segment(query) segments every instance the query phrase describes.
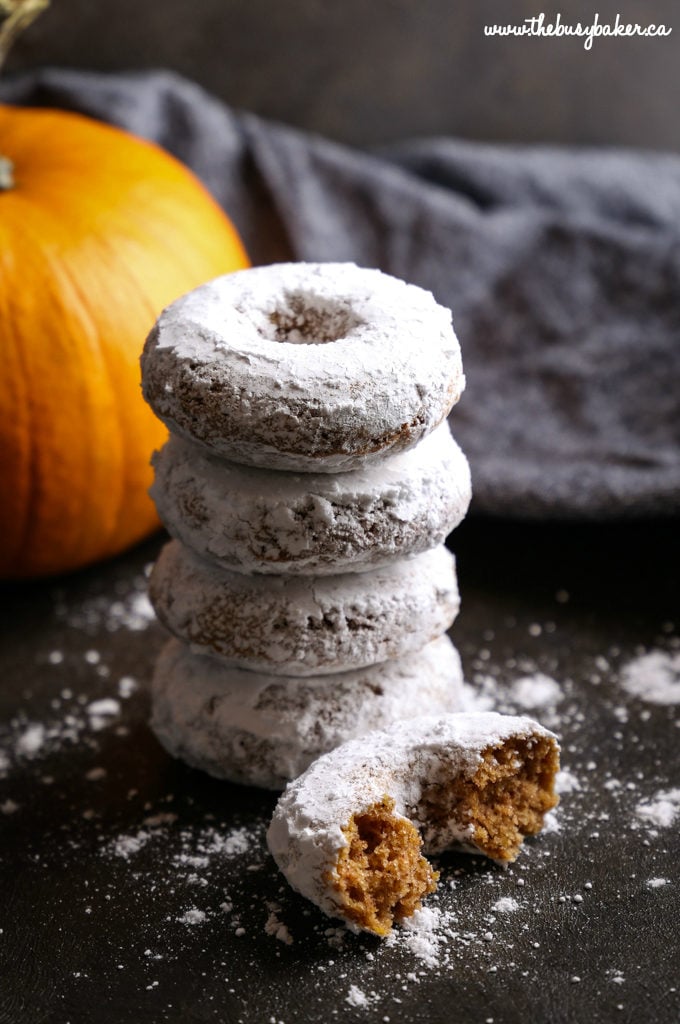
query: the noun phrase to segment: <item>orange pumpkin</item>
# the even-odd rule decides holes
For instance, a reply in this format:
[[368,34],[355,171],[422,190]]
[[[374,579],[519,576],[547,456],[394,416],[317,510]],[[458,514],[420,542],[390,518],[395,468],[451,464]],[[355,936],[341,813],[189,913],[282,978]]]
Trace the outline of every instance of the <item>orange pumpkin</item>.
[[164,306],[203,281],[247,265],[245,253],[233,226],[191,172],[159,148],[82,116],[55,111],[0,107],[0,146],[4,175],[0,183],[0,474],[0,577],[23,577],[67,571],[118,553],[156,528],[159,521],[146,491],[151,483],[150,455],[164,440],[165,430],[141,398],[139,357],[146,335]]

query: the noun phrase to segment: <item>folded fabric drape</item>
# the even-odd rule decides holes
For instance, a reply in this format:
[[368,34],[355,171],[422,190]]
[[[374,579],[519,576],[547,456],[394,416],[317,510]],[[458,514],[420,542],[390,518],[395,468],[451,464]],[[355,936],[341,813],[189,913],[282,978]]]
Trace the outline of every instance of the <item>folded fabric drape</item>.
[[369,152],[358,151],[226,107],[194,84],[166,71],[106,74],[48,69],[9,78],[0,84],[0,101],[70,108],[126,128],[163,145],[194,169],[236,222],[253,262],[348,260],[381,269],[431,290],[439,302],[451,306],[463,353],[469,388],[451,415],[452,430],[471,460],[475,496],[471,512],[516,519],[605,520],[677,515],[680,510],[680,157],[668,154],[487,145],[443,138],[415,140]]

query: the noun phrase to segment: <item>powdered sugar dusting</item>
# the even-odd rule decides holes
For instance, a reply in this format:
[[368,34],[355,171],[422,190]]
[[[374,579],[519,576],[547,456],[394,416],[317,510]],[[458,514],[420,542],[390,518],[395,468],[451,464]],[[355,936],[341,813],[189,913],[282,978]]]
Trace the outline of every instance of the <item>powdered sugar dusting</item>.
[[453,915],[436,906],[424,906],[402,922],[400,927],[394,930],[386,941],[387,947],[397,945],[406,949],[418,960],[428,967],[435,968],[440,961],[440,949],[445,942],[453,920]]
[[[177,834],[181,849],[172,854],[172,866],[177,869],[199,869],[208,867],[214,859],[232,859],[247,854],[254,855],[254,861],[260,852],[254,831],[245,827],[237,827],[224,831],[212,826],[207,826],[197,836],[193,830],[180,830]],[[175,824],[178,815],[170,812],[162,812],[144,819],[145,828],[129,834],[122,834],[102,848],[102,855],[118,857],[128,860],[153,840],[156,848],[167,841],[168,832]]]
[[215,834],[212,844],[214,850],[224,853],[227,856],[234,856],[248,852],[252,843],[252,834],[245,828],[238,828],[221,838]]
[[567,794],[579,791],[582,788],[578,777],[572,772],[567,769],[562,769],[558,775],[556,781],[556,791],[560,794]]
[[[503,744],[510,739],[526,739],[530,744],[552,735],[529,718],[489,713],[421,716],[392,724],[388,729],[371,732],[370,739],[363,737],[349,741],[315,761],[306,772],[287,787],[276,806],[266,840],[273,857],[292,886],[326,912],[333,914],[337,907],[328,879],[336,864],[344,828],[358,808],[380,802],[386,794],[394,801],[395,812],[409,816],[409,808],[419,804],[432,779],[445,773],[447,777],[471,777],[479,765],[481,751],[490,746]],[[434,854],[457,844],[473,845],[471,825],[466,818],[454,814],[444,817],[429,816],[424,830],[426,850]]]
[[[58,910],[60,926],[93,928],[92,935],[116,939],[128,927],[125,944],[110,944],[90,982],[110,987],[118,977],[128,988],[127,1001],[158,999],[157,1010],[175,999],[178,967],[205,972],[205,1012],[219,1011],[214,984],[233,1001],[233,1019],[292,1024],[295,1017],[286,995],[310,1001],[309,1015],[407,1023],[426,1018],[436,984],[469,997],[472,984],[484,987],[479,1023],[501,1020],[507,991],[536,993],[550,975],[557,938],[567,959],[561,964],[574,1008],[585,1020],[593,1005],[604,1020],[640,1016],[632,995],[642,976],[651,986],[672,985],[661,957],[649,976],[649,958],[632,948],[624,957],[607,943],[593,950],[574,940],[614,909],[622,925],[643,936],[646,919],[666,923],[675,896],[676,833],[680,811],[672,743],[680,735],[674,686],[680,640],[671,624],[650,623],[647,632],[620,638],[620,647],[604,647],[596,618],[577,652],[564,622],[583,611],[583,594],[569,582],[570,600],[555,599],[552,622],[534,607],[525,616],[508,593],[507,620],[501,611],[477,637],[456,633],[475,701],[509,712],[527,711],[561,735],[565,768],[556,781],[562,804],[541,835],[527,840],[517,862],[504,869],[478,858],[449,853],[433,861],[441,875],[438,888],[408,925],[397,925],[388,942],[353,933],[315,910],[288,887],[265,852],[264,835],[273,802],[265,794],[222,785],[168,761],[146,731],[146,687],[154,647],[161,647],[161,630],[135,631],[135,592],[146,580],[122,580],[113,595],[91,594],[102,580],[86,573],[69,586],[71,594],[34,650],[37,684],[20,682],[0,739],[2,864],[20,856],[47,892],[58,868],[74,884]],[[69,952],[74,987],[86,984],[93,964],[84,945]],[[650,685],[650,675],[666,673],[661,691]],[[666,995],[673,1014],[677,995]]]
[[[281,264],[233,273],[206,284],[174,302],[161,315],[146,344],[142,359],[143,394],[154,410],[175,432],[195,439],[237,463],[306,472],[340,472],[381,460],[388,450],[415,442],[441,421],[465,387],[459,346],[451,326],[451,313],[436,304],[432,294],[374,270],[337,264]],[[275,445],[262,444],[263,423],[271,423],[271,393],[276,393]],[[376,436],[376,419],[386,440],[368,451],[360,439]],[[339,328],[343,336],[328,344],[312,344],[331,340]],[[189,412],[200,404],[202,416]],[[227,405],[232,409],[227,421],[223,415]],[[292,318],[290,301],[299,312]],[[313,407],[305,398],[314,394]],[[248,402],[234,398],[248,394]]]
[[485,711],[490,710],[516,714],[527,713],[535,716],[544,725],[550,728],[559,727],[563,704],[571,689],[571,681],[556,678],[545,671],[529,658],[520,659],[510,658],[504,667],[490,664],[490,652],[482,647],[472,662],[472,672],[468,674],[469,684],[466,690],[466,711]]
[[42,721],[32,721],[21,711],[10,721],[2,738],[3,746],[0,750],[0,772],[5,773],[17,769],[27,762],[43,760],[65,749],[95,749],[97,745],[96,735],[117,728],[122,728],[121,735],[125,735],[125,728],[120,726],[121,705],[118,699],[107,697],[88,702],[84,696],[76,694],[68,688],[63,688],[59,696],[51,700],[52,715]]
[[543,833],[547,834],[559,832],[561,829],[559,814],[554,811],[550,811],[545,814],[543,822]]
[[369,1000],[365,993],[357,985],[351,985],[346,998],[346,1002],[351,1006],[355,1008],[364,1008],[369,1006]]
[[177,918],[178,922],[186,925],[193,926],[205,922],[207,916],[205,911],[192,907]]
[[675,788],[660,792],[651,799],[639,802],[636,807],[636,813],[639,818],[649,825],[664,828],[672,826],[680,813],[680,788]]
[[102,629],[110,633],[126,630],[133,632],[145,631],[156,618],[147,594],[147,580],[145,575],[138,575],[130,583],[120,587],[121,593],[112,599],[107,595],[97,595],[86,598],[73,607],[60,600],[55,607],[57,618],[65,621],[69,627],[89,633]]
[[494,903],[492,907],[492,911],[499,913],[513,913],[519,909],[519,903],[515,898],[506,896],[501,898]]
[[[448,532],[463,518],[470,501],[471,484],[467,461],[454,440],[445,421],[415,448],[392,456],[385,464],[338,474],[311,473],[303,475],[257,469],[222,460],[217,462],[197,446],[173,436],[153,459],[155,474],[151,495],[168,530],[202,556],[229,569],[252,573],[335,575],[341,572],[363,572],[390,562],[396,552],[406,555],[443,542]],[[200,516],[186,514],[190,508],[201,508]]]
[[268,903],[269,915],[264,926],[264,930],[267,935],[273,936],[281,942],[287,945],[292,945],[293,939],[287,926],[278,918],[278,913],[281,909],[280,905],[276,903]]
[[660,650],[654,650],[630,661],[622,668],[620,676],[621,684],[626,692],[633,696],[652,704],[671,705],[680,703],[680,651],[673,653]]
[[15,751],[17,755],[21,757],[32,758],[38,755],[42,749],[44,745],[46,737],[46,731],[45,726],[40,723],[31,723],[21,732],[16,741]]
[[114,856],[127,860],[132,856],[140,851],[147,843],[151,837],[150,833],[140,830],[134,834],[126,835],[122,835],[115,839],[104,851]]
[[114,716],[120,714],[120,705],[118,701],[112,698],[103,698],[99,700],[91,702],[87,707],[87,712],[90,716],[99,717]]
[[553,707],[562,700],[563,694],[558,682],[545,674],[538,672],[532,675],[523,676],[512,683],[509,689],[509,694],[512,700],[521,708],[533,711]]

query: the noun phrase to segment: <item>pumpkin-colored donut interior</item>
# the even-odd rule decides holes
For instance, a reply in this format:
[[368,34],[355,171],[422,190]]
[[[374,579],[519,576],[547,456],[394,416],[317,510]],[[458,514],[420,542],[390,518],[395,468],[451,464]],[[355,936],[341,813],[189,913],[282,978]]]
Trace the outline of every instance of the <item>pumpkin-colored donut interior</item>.
[[[554,792],[554,780],[559,764],[557,743],[550,737],[513,738],[482,750],[480,765],[471,777],[460,776],[425,786],[414,816],[436,848],[438,835],[446,835],[451,823],[467,832],[470,842],[487,856],[499,862],[512,862],[517,856],[524,837],[540,831],[545,813],[557,804],[558,799]],[[420,907],[422,897],[435,890],[438,875],[421,853],[422,841],[420,833],[414,824],[394,812],[395,800],[387,796],[362,813],[353,815],[343,830],[348,844],[340,851],[332,883],[341,900],[344,917],[376,935],[387,935],[394,922],[410,916]]]
[[380,802],[374,804],[361,814],[353,815],[343,831],[348,843],[340,852],[336,868],[335,889],[341,895],[344,916],[361,927],[382,936],[388,934],[394,921],[410,916],[419,908],[422,896],[434,891],[438,875],[420,852],[422,841],[418,831],[411,822],[394,813],[395,800],[386,796]]
[[423,791],[417,815],[426,830],[443,830],[452,819],[469,828],[470,841],[486,856],[502,863],[512,862],[516,859],[525,836],[538,833],[542,828],[544,814],[558,803],[554,790],[554,779],[559,767],[558,746],[552,737],[512,738],[501,744],[488,747],[481,752],[481,763],[471,778],[459,777],[449,781],[428,786]]

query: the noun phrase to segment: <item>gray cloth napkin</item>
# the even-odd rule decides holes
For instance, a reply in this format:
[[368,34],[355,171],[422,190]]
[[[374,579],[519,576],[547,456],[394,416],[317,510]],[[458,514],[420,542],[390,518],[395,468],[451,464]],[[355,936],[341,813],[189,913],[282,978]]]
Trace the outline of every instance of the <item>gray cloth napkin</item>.
[[442,138],[412,141],[371,152],[360,152],[228,108],[195,85],[167,72],[102,74],[46,69],[2,82],[0,100],[73,109],[121,126],[159,143],[192,167],[233,218],[254,262],[348,260],[381,269],[431,290],[439,302],[451,307],[463,352],[469,387],[451,416],[452,430],[470,458],[475,492],[473,512],[518,519],[601,520],[676,515],[680,509],[680,158],[672,155],[614,151],[480,145]]

